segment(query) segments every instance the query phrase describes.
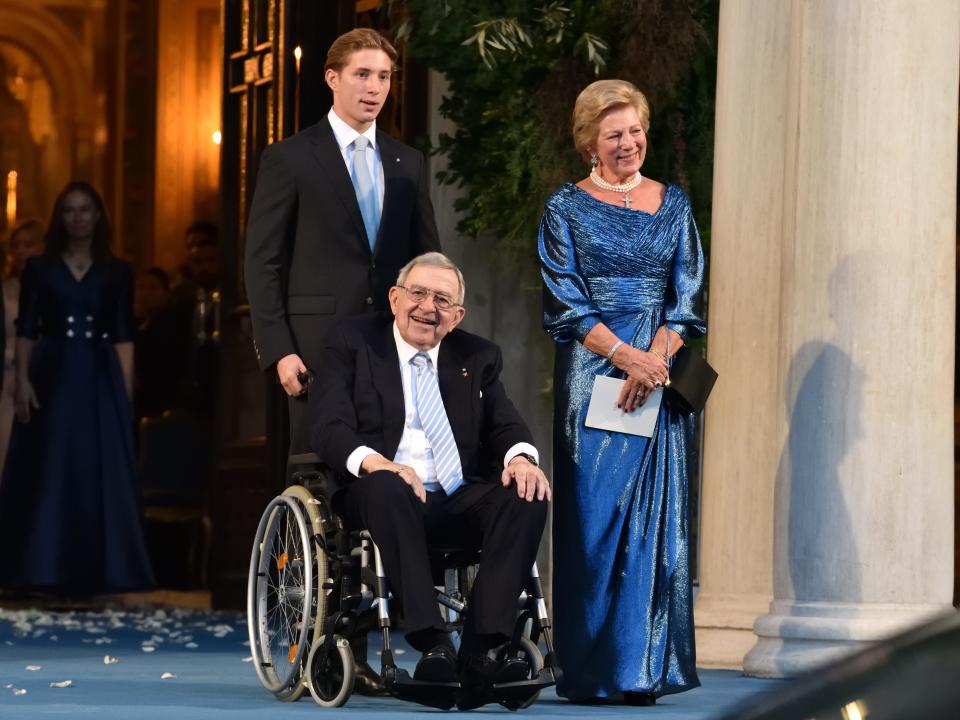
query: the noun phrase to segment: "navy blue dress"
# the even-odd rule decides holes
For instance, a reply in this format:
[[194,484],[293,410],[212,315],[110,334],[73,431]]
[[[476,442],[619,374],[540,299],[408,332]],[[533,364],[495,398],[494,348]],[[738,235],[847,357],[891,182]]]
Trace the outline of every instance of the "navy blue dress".
[[44,256],[28,259],[22,278],[17,335],[35,340],[29,371],[40,407],[32,410],[29,423],[15,421],[0,487],[0,547],[4,548],[4,560],[0,565],[0,587],[66,593],[110,593],[148,589],[155,584],[146,548],[132,434],[132,413],[114,343],[133,341],[131,274],[127,263],[111,257],[95,262],[84,277],[78,281],[61,258]]
[[544,287],[544,327],[557,344],[555,362],[553,589],[556,648],[564,674],[558,693],[573,700],[613,695],[625,691],[669,694],[699,686],[695,665],[694,632],[688,553],[688,488],[687,457],[692,418],[662,406],[652,438],[588,428],[584,423],[595,375],[624,376],[610,361],[586,349],[581,341],[600,321],[626,343],[647,350],[658,328],[663,324],[686,338],[706,332],[698,308],[705,262],[688,199],[679,186],[669,185],[661,207],[653,214],[604,203],[569,183],[550,195],[540,224],[539,249]]

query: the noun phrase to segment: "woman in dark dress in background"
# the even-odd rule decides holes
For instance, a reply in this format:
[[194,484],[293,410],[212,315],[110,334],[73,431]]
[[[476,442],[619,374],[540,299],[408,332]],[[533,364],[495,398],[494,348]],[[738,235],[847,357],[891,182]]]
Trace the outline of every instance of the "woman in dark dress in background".
[[5,558],[0,565],[0,588],[51,592],[64,595],[124,592],[148,589],[155,584],[146,549],[133,446],[131,404],[133,359],[132,285],[129,265],[110,254],[110,228],[101,196],[87,183],[71,182],[58,196],[48,229],[45,254],[28,260],[23,272],[17,324],[15,422],[0,488],[0,542]]

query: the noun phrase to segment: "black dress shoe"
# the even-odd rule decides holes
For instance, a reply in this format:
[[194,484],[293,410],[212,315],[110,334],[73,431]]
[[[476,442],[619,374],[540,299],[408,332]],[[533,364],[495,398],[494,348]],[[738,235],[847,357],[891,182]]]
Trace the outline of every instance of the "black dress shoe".
[[529,677],[530,667],[527,661],[519,657],[508,655],[506,645],[501,647],[482,653],[471,654],[464,658],[460,675],[461,691],[457,704],[458,710],[471,710],[486,704],[498,701],[493,689],[494,684],[524,681]]
[[654,706],[656,703],[656,697],[653,693],[645,692],[641,692],[625,691],[623,694],[624,700],[624,704],[630,706]]
[[356,673],[354,685],[354,692],[366,696],[384,696],[389,694],[379,674],[365,661],[358,661],[356,664]]
[[447,645],[438,645],[422,655],[416,667],[413,678],[418,681],[441,683],[456,682],[456,657],[453,648]]

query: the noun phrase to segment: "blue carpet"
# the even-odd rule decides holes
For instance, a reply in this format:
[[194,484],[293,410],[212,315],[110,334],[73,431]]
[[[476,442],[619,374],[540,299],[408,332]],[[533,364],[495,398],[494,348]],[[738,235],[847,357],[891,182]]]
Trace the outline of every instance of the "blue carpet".
[[[344,708],[330,710],[317,707],[308,695],[298,703],[280,703],[262,689],[250,664],[245,622],[243,616],[178,610],[113,611],[90,613],[0,609],[0,718],[15,720],[86,717],[108,720],[198,719],[250,717],[289,718],[406,718],[444,713],[390,698],[352,697]],[[664,720],[705,719],[757,692],[772,688],[771,682],[745,678],[736,672],[701,670],[702,688],[663,698],[654,708],[633,708],[621,706],[574,706],[557,697],[553,691],[544,692],[533,707],[521,713],[523,717],[635,718],[642,715]],[[400,642],[398,662],[411,671],[418,655]],[[498,706],[487,706],[471,714],[509,714]],[[70,687],[50,687],[69,680]],[[371,649],[380,642],[371,635]]]

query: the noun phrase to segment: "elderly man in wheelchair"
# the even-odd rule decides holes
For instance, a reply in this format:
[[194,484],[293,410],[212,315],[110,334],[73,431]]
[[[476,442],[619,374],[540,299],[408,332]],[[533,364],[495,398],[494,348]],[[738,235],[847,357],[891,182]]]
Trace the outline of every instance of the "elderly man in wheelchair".
[[[503,360],[498,346],[456,328],[464,317],[464,281],[460,270],[441,253],[427,253],[404,266],[389,294],[393,317],[370,315],[339,322],[327,336],[322,368],[310,391],[311,442],[319,460],[328,467],[318,499],[299,487],[274,500],[264,514],[251,562],[249,605],[251,640],[261,681],[279,697],[290,700],[307,686],[320,704],[337,705],[349,698],[352,660],[346,639],[366,633],[364,610],[375,609],[383,640],[382,677],[391,694],[435,707],[469,709],[496,701],[513,710],[528,706],[542,688],[554,684],[558,676],[535,559],[552,494],[527,427],[506,394],[499,377]],[[412,677],[394,664],[389,642],[388,588],[399,608],[407,642],[422,654]],[[464,568],[455,558],[467,550],[481,560],[467,597],[436,589],[437,564]],[[457,651],[437,601],[459,613],[460,645]],[[279,653],[269,629],[276,616],[284,617],[287,657]],[[283,532],[285,513],[307,530]],[[337,609],[320,608],[324,594],[339,597]],[[272,608],[292,601],[299,602],[299,614]],[[546,662],[536,647],[541,638],[547,646]],[[360,557],[360,570],[352,569],[348,557]]]

